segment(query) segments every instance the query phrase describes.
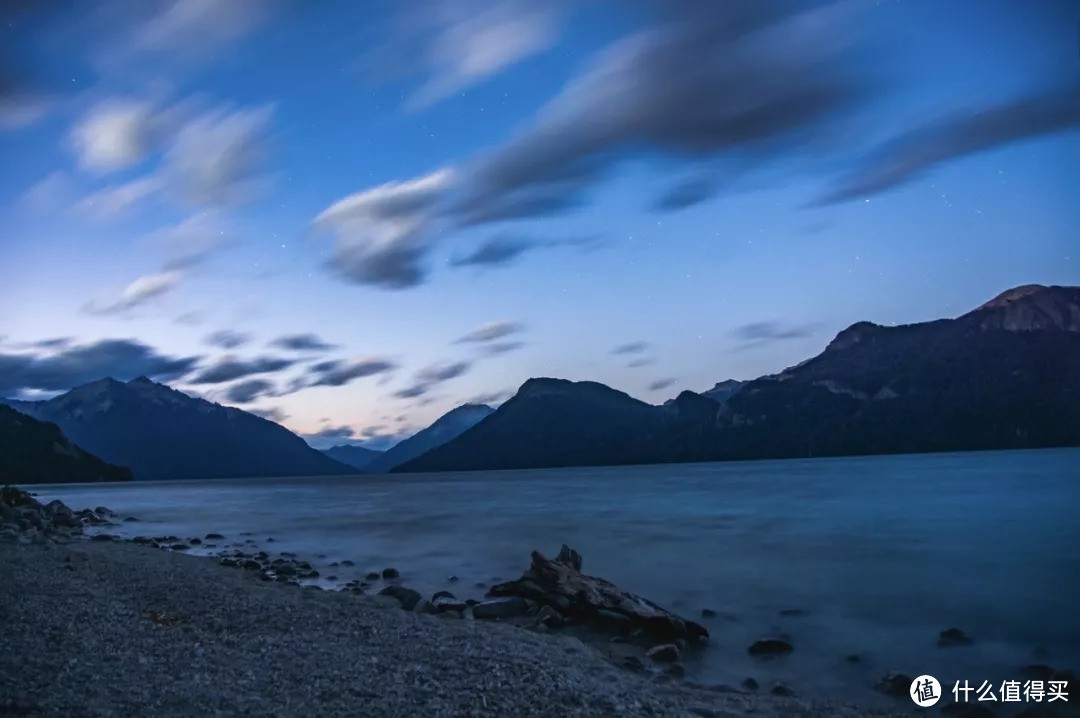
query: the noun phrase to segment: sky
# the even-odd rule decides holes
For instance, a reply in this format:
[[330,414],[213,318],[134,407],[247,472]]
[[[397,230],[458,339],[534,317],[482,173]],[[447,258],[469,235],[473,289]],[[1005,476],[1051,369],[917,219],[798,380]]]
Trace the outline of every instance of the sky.
[[653,404],[722,381],[772,374],[820,352],[838,331],[859,320],[893,325],[962,314],[1013,285],[1080,283],[1080,4],[1070,0],[617,0],[429,0],[308,3],[297,0],[107,0],[95,3],[14,0],[0,15],[0,397],[44,398],[107,375],[124,381],[143,374],[197,396],[271,417],[318,445],[349,442],[384,448],[465,401],[499,403],[531,376],[600,381]]

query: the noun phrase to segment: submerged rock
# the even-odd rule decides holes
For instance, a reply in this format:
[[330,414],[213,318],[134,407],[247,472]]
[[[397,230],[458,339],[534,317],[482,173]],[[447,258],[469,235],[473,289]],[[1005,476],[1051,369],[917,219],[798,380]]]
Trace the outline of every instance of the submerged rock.
[[940,647],[947,647],[959,645],[963,645],[971,643],[971,638],[965,634],[965,632],[957,628],[949,628],[940,632],[937,644]]
[[777,682],[770,691],[771,695],[790,697],[795,695],[795,692],[788,686],[780,682]]
[[781,638],[764,638],[756,641],[748,648],[748,652],[751,656],[758,657],[772,657],[786,655],[793,651],[793,646],[787,641]]
[[398,578],[400,575],[399,571],[395,568],[384,568],[381,573],[382,579],[391,579]]
[[906,674],[898,672],[890,672],[880,679],[875,687],[879,691],[888,695],[896,697],[908,697],[913,678]]
[[681,661],[681,653],[678,647],[674,644],[662,644],[653,647],[647,651],[646,655],[655,662],[665,663]]

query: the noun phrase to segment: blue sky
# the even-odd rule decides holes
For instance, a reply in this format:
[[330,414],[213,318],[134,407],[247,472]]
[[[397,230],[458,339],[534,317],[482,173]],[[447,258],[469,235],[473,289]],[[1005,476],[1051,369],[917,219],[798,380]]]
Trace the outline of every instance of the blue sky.
[[837,331],[858,320],[898,324],[960,314],[1012,285],[1079,283],[1080,57],[1076,3],[945,0],[708,2],[704,0],[299,3],[286,0],[110,0],[92,4],[15,2],[2,11],[4,75],[0,75],[0,392],[25,397],[49,396],[99,372],[124,379],[144,373],[206,398],[270,414],[299,433],[385,444],[466,400],[504,398],[532,375],[598,380],[653,403],[721,380],[770,374],[820,351]]

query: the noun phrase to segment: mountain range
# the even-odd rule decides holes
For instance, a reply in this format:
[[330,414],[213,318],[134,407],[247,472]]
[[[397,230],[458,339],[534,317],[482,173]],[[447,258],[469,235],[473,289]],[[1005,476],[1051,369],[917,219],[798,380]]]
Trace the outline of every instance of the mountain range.
[[131,480],[133,474],[128,470],[105,462],[81,449],[66,438],[55,424],[40,421],[0,403],[0,483],[23,483],[121,481]]
[[189,396],[141,376],[126,383],[107,378],[81,386],[49,400],[37,402],[8,401],[12,407],[39,420],[55,423],[68,439],[102,459],[130,469],[137,480],[191,478],[230,478],[356,474],[355,470],[309,447],[302,439],[277,424],[244,411]]
[[1080,445],[1080,288],[1031,285],[1012,289],[961,317],[900,326],[859,322],[840,332],[821,354],[779,373],[736,385],[725,381],[701,395],[686,391],[659,408],[597,383],[531,379],[492,415],[457,438],[393,469],[397,472],[525,468],[1018,448]]

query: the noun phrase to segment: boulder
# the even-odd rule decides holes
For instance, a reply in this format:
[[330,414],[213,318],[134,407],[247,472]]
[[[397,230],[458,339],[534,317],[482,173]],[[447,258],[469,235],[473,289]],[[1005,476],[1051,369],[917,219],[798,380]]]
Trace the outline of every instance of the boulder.
[[880,679],[875,687],[879,691],[891,696],[898,697],[908,697],[911,685],[914,679],[909,675],[898,672],[890,672]]
[[473,616],[478,619],[492,619],[507,618],[524,615],[528,610],[528,605],[523,598],[511,596],[480,602],[472,607]]
[[579,553],[564,545],[554,561],[535,551],[531,555],[531,566],[519,579],[494,585],[487,594],[496,597],[517,597],[554,607],[563,615],[577,620],[595,622],[598,618],[604,620],[616,615],[625,617],[625,625],[629,632],[640,631],[656,640],[671,641],[681,638],[692,640],[708,638],[708,631],[701,625],[680,617],[641,597],[623,590],[603,579],[581,573],[582,558]]
[[417,591],[398,585],[391,585],[384,588],[380,591],[378,595],[383,596],[389,596],[397,600],[403,609],[411,611],[421,599],[421,595]]
[[971,638],[965,634],[965,632],[958,628],[948,628],[940,632],[937,644],[940,647],[947,647],[967,644],[971,643]]
[[795,695],[794,691],[788,686],[782,683],[777,682],[770,691],[771,695],[790,697]]
[[645,655],[655,662],[664,663],[671,663],[681,661],[681,653],[679,649],[675,644],[670,643],[655,646],[649,649]]
[[384,568],[381,573],[382,579],[394,579],[399,577],[400,575],[399,571],[395,568]]

